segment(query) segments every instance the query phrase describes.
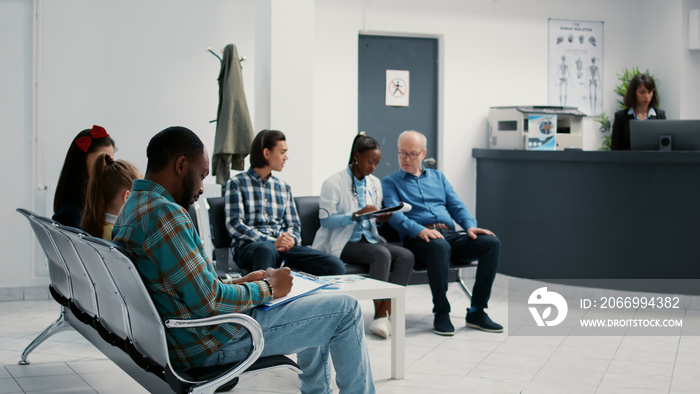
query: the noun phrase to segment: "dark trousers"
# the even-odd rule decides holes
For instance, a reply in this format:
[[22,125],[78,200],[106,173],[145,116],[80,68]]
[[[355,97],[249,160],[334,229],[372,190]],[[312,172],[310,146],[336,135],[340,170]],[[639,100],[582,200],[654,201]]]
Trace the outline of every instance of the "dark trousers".
[[479,235],[476,240],[471,239],[468,235],[451,230],[439,230],[445,239],[434,239],[427,242],[417,238],[404,238],[404,246],[414,253],[416,268],[426,267],[434,305],[433,313],[450,312],[450,305],[446,295],[448,285],[450,262],[453,261],[458,264],[464,264],[478,259],[477,271],[473,288],[472,307],[487,308],[493,282],[499,262],[501,242],[496,236],[484,235]]
[[242,267],[252,271],[270,268],[278,268],[284,260],[285,265],[291,269],[308,273],[315,275],[339,275],[345,273],[345,265],[341,260],[331,255],[308,247],[296,245],[286,252],[278,252],[273,242],[265,241],[260,241],[247,244],[235,250],[235,257],[236,263]]
[[414,264],[414,256],[410,251],[403,247],[383,242],[372,244],[365,241],[358,242],[348,242],[343,249],[340,256],[343,261],[349,264],[356,264],[369,265],[369,277],[375,279],[406,286],[410,279]]

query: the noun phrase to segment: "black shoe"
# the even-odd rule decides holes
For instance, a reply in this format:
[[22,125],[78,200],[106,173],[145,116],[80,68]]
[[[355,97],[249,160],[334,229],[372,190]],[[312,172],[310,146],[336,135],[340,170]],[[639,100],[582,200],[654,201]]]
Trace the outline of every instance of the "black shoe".
[[483,309],[479,309],[470,313],[468,310],[466,317],[466,326],[476,329],[482,330],[488,332],[499,333],[503,332],[503,326],[500,325],[492,321]]
[[436,313],[434,319],[434,332],[439,335],[446,336],[452,336],[455,334],[455,330],[450,320],[449,313],[445,312]]

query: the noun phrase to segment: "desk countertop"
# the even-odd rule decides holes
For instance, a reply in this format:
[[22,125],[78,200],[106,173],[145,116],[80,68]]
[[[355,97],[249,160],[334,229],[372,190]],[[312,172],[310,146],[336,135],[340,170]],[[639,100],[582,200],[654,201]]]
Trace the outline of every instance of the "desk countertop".
[[667,152],[645,151],[581,151],[577,150],[557,151],[537,151],[515,150],[485,149],[474,148],[472,154],[473,157],[479,159],[547,161],[588,162],[619,162],[632,163],[636,162],[647,163],[681,163],[685,162],[690,163],[700,163],[700,151],[679,151]]

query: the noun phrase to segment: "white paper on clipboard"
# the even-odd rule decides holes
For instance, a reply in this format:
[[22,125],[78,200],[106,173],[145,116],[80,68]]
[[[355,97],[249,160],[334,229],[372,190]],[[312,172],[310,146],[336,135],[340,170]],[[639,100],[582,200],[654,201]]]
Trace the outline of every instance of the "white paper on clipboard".
[[292,288],[289,294],[283,297],[275,298],[257,307],[263,310],[266,310],[309,294],[332,284],[333,283],[307,273],[292,271],[293,279],[293,283]]

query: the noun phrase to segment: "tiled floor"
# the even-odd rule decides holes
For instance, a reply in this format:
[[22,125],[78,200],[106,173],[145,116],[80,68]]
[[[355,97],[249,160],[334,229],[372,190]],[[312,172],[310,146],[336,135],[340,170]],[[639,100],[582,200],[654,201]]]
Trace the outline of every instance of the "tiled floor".
[[[579,336],[531,337],[484,333],[464,327],[464,309],[468,301],[455,284],[451,284],[449,296],[453,306],[452,320],[457,330],[455,337],[441,337],[432,333],[431,297],[427,285],[415,285],[407,287],[406,324],[406,380],[390,380],[390,341],[369,335],[368,340],[375,383],[379,393],[601,393],[700,393],[700,336],[604,337]],[[22,350],[49,324],[58,317],[58,306],[53,300],[39,301],[0,302],[0,362],[0,393],[138,393],[146,391],[74,331],[63,332],[51,337],[30,355],[31,366],[16,365]],[[245,376],[234,392],[296,393],[300,390],[296,374],[285,370]],[[497,280],[491,300],[489,312],[495,321],[507,324],[506,280]],[[371,317],[372,301],[362,301],[367,325]],[[687,310],[685,319],[700,319],[700,311]]]

